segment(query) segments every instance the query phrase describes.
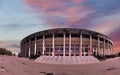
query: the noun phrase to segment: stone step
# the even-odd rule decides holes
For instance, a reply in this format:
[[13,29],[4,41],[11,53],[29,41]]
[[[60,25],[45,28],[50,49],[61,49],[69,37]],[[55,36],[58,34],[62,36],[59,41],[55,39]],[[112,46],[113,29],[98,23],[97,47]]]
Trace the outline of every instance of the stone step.
[[34,61],[37,62],[47,63],[58,64],[83,64],[92,63],[96,63],[100,61],[96,59],[98,58],[96,58],[92,56],[41,56],[39,57]]

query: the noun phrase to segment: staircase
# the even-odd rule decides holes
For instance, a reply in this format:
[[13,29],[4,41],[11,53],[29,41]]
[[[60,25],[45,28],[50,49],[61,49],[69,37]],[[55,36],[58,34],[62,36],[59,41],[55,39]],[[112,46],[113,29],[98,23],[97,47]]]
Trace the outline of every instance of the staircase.
[[93,56],[42,56],[38,57],[35,61],[36,62],[44,63],[55,64],[82,64],[95,63],[99,62],[99,60]]

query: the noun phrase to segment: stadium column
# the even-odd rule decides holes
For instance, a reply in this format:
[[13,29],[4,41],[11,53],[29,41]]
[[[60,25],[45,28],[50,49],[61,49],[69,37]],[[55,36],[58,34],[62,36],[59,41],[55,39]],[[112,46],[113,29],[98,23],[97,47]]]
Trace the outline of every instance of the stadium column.
[[100,51],[100,38],[98,36],[98,48],[96,52],[96,54],[97,56]]
[[111,50],[110,54],[113,54],[113,45],[111,45]]
[[103,43],[104,43],[103,48],[103,55],[105,55],[105,37]]
[[63,44],[63,56],[65,56],[65,34],[64,32]]
[[53,33],[52,44],[52,56],[54,56],[55,52],[55,48],[54,39],[54,35]]
[[92,56],[92,36],[90,34],[90,52],[88,52],[90,57],[91,54]]
[[111,54],[112,46],[111,48],[112,45],[110,43],[110,48],[109,52],[110,56]]
[[110,56],[112,52],[112,45],[110,43]]
[[113,54],[113,45],[111,45],[112,49],[111,47],[111,54]]
[[108,53],[110,56],[110,41],[109,44],[109,53]]
[[27,51],[26,47],[26,43],[23,45],[25,45],[24,48],[25,52],[25,56],[26,58]]
[[109,55],[111,55],[111,43],[109,43]]
[[34,49],[34,55],[36,55],[36,36],[35,38]]
[[29,52],[28,56],[30,59],[31,55],[31,47],[30,49],[31,40],[29,38]]
[[45,45],[45,39],[44,41],[45,37],[44,35],[43,38],[43,46],[42,55],[44,55]]
[[108,54],[109,52],[109,42],[107,42],[107,55],[110,55]]
[[109,41],[107,45],[108,46],[107,53],[108,56],[109,54]]
[[71,56],[71,34],[69,34],[69,56]]
[[79,53],[80,51],[80,56],[82,56],[82,34],[80,34],[80,46]]
[[114,45],[112,45],[112,55],[114,51]]

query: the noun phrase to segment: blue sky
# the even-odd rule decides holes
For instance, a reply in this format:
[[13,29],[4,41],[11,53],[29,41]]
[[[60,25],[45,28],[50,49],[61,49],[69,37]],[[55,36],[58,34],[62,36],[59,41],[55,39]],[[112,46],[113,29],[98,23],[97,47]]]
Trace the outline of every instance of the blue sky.
[[44,27],[44,26],[41,21],[43,20],[39,19],[38,19],[35,17],[39,15],[27,13],[28,10],[29,12],[29,7],[24,4],[21,0],[2,0],[1,2],[0,0],[1,5],[0,6],[0,28],[1,32],[0,33],[2,36],[1,35],[0,40],[6,41],[9,40],[22,39],[24,35],[25,36],[29,34],[38,30],[40,29],[38,28],[43,29]]
[[[19,43],[21,39],[22,39],[26,36],[33,33],[41,30],[46,29],[44,25],[44,23],[42,19],[40,18],[39,17],[40,15],[28,13],[31,8],[26,5],[22,0],[0,0],[0,36],[1,34],[0,39],[0,41],[2,45],[0,45],[0,47],[4,47],[12,50],[17,50],[20,48],[15,48],[11,46],[18,45],[17,47],[19,47]],[[38,20],[37,17],[39,18]]]

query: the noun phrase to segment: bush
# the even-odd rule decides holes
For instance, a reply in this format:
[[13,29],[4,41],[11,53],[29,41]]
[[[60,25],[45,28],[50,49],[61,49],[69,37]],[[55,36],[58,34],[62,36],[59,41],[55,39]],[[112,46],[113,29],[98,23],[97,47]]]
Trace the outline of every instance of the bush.
[[12,55],[12,52],[4,48],[0,48],[0,55],[10,55],[8,56]]

